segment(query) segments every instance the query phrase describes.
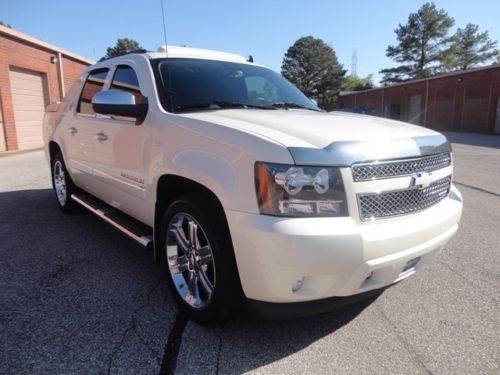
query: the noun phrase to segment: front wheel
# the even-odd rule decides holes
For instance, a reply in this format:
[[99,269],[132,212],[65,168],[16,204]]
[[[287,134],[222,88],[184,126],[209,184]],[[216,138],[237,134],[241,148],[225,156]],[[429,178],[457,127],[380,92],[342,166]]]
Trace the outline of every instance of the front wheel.
[[67,171],[63,158],[61,154],[54,155],[52,162],[52,179],[53,187],[59,208],[65,213],[71,213],[77,210],[78,208],[77,204],[71,199],[71,195],[76,192],[76,188],[71,179]]
[[201,324],[205,324],[223,320],[232,314],[242,306],[242,293],[231,241],[225,220],[220,211],[196,196],[189,196],[172,203],[166,211],[162,222],[161,239],[161,248],[168,284],[180,308],[188,317]]

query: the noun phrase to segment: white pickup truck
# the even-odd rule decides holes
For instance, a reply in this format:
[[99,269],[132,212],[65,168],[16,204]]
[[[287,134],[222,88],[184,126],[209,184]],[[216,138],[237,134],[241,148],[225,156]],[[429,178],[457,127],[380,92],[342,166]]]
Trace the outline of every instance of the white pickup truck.
[[196,322],[207,323],[222,319],[241,308],[266,317],[289,317],[323,312],[363,298],[378,296],[383,289],[411,275],[430,261],[457,231],[462,209],[461,195],[452,183],[452,149],[444,136],[432,130],[382,118],[338,112],[325,113],[280,75],[234,54],[170,46],[153,53],[133,53],[102,61],[86,69],[61,104],[49,106],[44,123],[45,150],[52,169],[53,184],[58,205],[67,214],[82,205],[144,246],[152,249],[155,259],[162,262],[171,290],[181,309]]

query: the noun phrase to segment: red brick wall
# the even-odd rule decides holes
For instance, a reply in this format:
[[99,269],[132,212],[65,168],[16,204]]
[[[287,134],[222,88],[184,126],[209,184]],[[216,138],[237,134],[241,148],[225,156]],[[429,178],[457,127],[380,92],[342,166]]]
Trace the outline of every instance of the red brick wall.
[[[7,150],[14,150],[18,149],[17,142],[15,124],[10,85],[9,74],[9,70],[11,66],[22,68],[42,73],[45,79],[47,94],[48,92],[47,104],[61,100],[58,64],[51,64],[51,56],[57,56],[57,52],[51,51],[46,49],[10,36],[6,34],[0,34],[0,97],[3,109],[5,133]],[[64,81],[65,91],[69,90],[73,81],[78,77],[81,72],[88,64],[63,56],[63,63]]]
[[77,61],[69,57],[63,56],[63,68],[64,82],[65,92],[67,93],[72,86],[75,81],[80,75],[83,69],[87,67],[88,65]]
[[[493,133],[494,129],[496,105],[497,100],[500,96],[500,65],[493,68],[436,78],[429,80],[382,88],[341,97],[340,101],[344,108],[369,107],[373,108],[377,116],[384,116],[384,110],[383,105],[399,104],[401,109],[401,121],[409,121],[409,98],[413,95],[421,95],[422,114],[414,122],[438,130],[444,130],[489,133]],[[429,84],[429,99],[426,98],[427,84]],[[427,111],[423,110],[427,103]]]

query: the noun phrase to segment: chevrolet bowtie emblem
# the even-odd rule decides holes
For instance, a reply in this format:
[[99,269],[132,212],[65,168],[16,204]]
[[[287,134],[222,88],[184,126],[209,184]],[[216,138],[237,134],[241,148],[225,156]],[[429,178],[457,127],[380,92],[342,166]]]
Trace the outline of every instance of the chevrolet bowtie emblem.
[[428,172],[422,172],[420,173],[416,173],[411,176],[410,186],[408,187],[412,188],[416,188],[421,189],[428,187],[431,184],[432,180],[432,173]]

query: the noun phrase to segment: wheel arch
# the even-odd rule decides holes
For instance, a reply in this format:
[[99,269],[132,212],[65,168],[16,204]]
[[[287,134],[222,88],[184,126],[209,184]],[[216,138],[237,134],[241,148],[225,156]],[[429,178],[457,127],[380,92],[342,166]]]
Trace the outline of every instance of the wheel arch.
[[160,242],[160,234],[161,222],[164,213],[168,206],[177,199],[188,194],[196,194],[205,198],[207,202],[221,217],[222,221],[226,227],[227,233],[230,235],[229,227],[222,203],[216,194],[212,190],[197,182],[188,178],[177,175],[169,174],[161,176],[158,180],[156,192],[155,203],[154,230],[154,257],[156,261],[160,261],[160,256],[158,246]]
[[53,159],[59,152],[62,156],[62,150],[60,146],[55,141],[51,140],[49,143],[48,147],[49,151],[50,162],[52,162]]

